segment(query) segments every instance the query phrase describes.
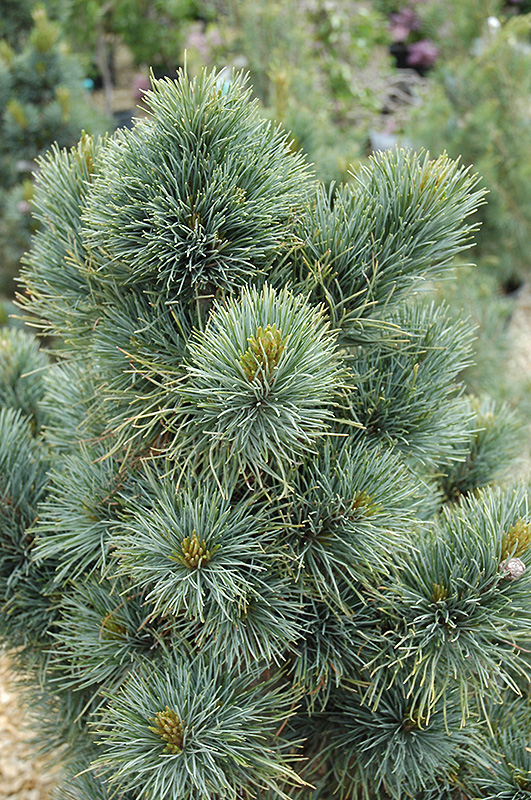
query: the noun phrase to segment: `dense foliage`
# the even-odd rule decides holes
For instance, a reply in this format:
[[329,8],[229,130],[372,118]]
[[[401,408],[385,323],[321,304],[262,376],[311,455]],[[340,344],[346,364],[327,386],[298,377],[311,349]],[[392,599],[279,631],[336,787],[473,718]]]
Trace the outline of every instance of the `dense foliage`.
[[322,188],[283,132],[262,119],[241,78],[224,83],[216,73],[156,83],[147,99],[151,115],[102,142],[85,135],[71,151],[55,148],[42,159],[35,201],[40,226],[24,271],[23,306],[37,325],[62,340],[53,364],[22,333],[4,332],[0,346],[1,635],[19,667],[33,678],[29,699],[44,750],[60,747],[68,776],[57,797],[73,800],[125,800],[368,799],[523,798],[530,792],[528,672],[531,519],[524,490],[492,485],[510,464],[519,440],[514,414],[465,395],[458,376],[471,361],[472,326],[422,298],[422,283],[442,275],[471,243],[474,213],[484,196],[471,172],[444,156],[434,160],[401,149],[376,156],[355,173],[350,185]]

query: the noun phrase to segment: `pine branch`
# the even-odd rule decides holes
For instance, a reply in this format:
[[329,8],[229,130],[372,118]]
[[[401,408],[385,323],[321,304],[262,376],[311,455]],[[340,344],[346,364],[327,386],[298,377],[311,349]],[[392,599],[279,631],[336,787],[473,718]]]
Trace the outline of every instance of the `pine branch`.
[[454,460],[441,466],[442,473],[439,482],[446,498],[451,501],[502,479],[521,453],[522,422],[515,410],[505,403],[498,406],[488,398],[469,398],[468,403],[474,415],[470,420],[471,430],[468,451],[463,460]]
[[9,408],[21,411],[23,415],[31,419],[32,429],[36,432],[40,431],[43,421],[42,401],[44,394],[44,374],[49,363],[46,353],[40,350],[37,341],[22,330],[4,327],[0,329],[0,408]]
[[[334,327],[341,329],[340,340],[350,343],[361,343],[374,337],[376,319],[382,328],[389,324],[383,313],[428,278],[438,277],[450,267],[456,256],[471,246],[475,223],[467,220],[484,201],[484,190],[478,189],[478,177],[444,155],[430,162],[427,154],[419,155],[410,151],[396,150],[376,154],[352,176],[355,182],[326,190],[319,186],[314,202],[299,220],[296,230],[301,243],[293,253],[293,278],[297,290],[310,293],[312,301],[326,304]],[[285,281],[285,270],[278,270],[279,281]]]
[[248,676],[226,673],[201,659],[187,663],[169,662],[160,669],[138,670],[112,699],[99,727],[103,752],[97,762],[106,768],[110,784],[126,791],[135,790],[140,780],[147,798],[173,797],[188,798],[251,798],[260,789],[272,789],[283,800],[290,800],[280,786],[285,780],[294,785],[302,783],[280,756],[281,743],[274,742],[274,732],[293,707],[294,694],[274,681],[250,686]]
[[[333,417],[334,400],[343,387],[346,375],[335,347],[335,337],[320,311],[286,290],[278,292],[266,286],[261,292],[244,290],[239,301],[217,306],[204,332],[198,333],[190,343],[190,361],[187,381],[180,390],[185,402],[183,413],[188,412],[193,448],[210,451],[212,463],[234,460],[244,469],[272,466],[280,471],[314,446],[314,442],[328,430]],[[269,351],[270,343],[268,332],[274,330],[278,339],[275,352]]]
[[41,326],[46,333],[58,334],[83,340],[93,327],[96,319],[90,283],[82,266],[87,253],[81,232],[81,212],[98,163],[98,156],[104,143],[84,134],[78,145],[70,150],[61,150],[56,146],[39,161],[40,171],[38,175],[33,201],[36,218],[41,224],[33,240],[31,252],[25,257],[21,275],[27,290],[19,299],[24,308],[31,314],[30,321]]
[[190,82],[183,72],[177,81],[159,81],[144,97],[152,117],[138,122],[134,130],[115,135],[102,155],[100,175],[91,191],[85,215],[86,234],[97,279],[105,285],[115,282],[127,287],[147,283],[171,299],[210,295],[219,288],[231,291],[266,274],[274,257],[287,246],[291,210],[303,202],[312,183],[302,156],[291,153],[288,136],[259,117],[257,104],[251,101],[245,78],[237,77],[223,93],[218,87],[218,75],[204,73]]
[[451,321],[445,308],[432,306],[427,308],[408,306],[399,308],[392,318],[408,339],[399,346],[382,342],[375,344],[373,348],[356,352],[351,364],[357,373],[357,391],[349,397],[352,416],[364,426],[371,437],[397,448],[408,457],[426,463],[437,463],[443,454],[451,459],[464,455],[468,436],[465,432],[470,411],[461,401],[462,388],[456,381],[459,374],[470,362],[472,329],[466,321]]
[[467,716],[474,694],[498,698],[502,687],[508,687],[518,694],[517,678],[528,676],[528,668],[518,648],[527,642],[531,625],[531,615],[527,600],[529,575],[526,571],[531,541],[530,522],[526,495],[521,488],[510,493],[486,489],[462,501],[461,505],[444,509],[435,529],[427,531],[419,542],[417,554],[401,567],[383,605],[395,623],[395,631],[388,634],[389,649],[387,657],[376,656],[375,664],[380,672],[379,683],[391,681],[389,667],[395,667],[394,679],[406,683],[408,695],[424,716],[429,717],[431,707],[454,685],[458,690],[463,719]]

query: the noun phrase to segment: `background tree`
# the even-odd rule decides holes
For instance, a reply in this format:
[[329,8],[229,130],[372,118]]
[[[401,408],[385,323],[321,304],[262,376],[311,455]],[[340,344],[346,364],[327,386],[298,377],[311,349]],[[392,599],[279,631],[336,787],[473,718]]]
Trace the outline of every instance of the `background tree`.
[[[60,147],[70,146],[76,142],[82,130],[103,132],[107,122],[88,106],[83,85],[83,72],[77,59],[68,53],[61,40],[59,27],[48,18],[44,7],[37,7],[30,17],[29,31],[22,26],[21,16],[16,9],[11,10],[19,23],[17,41],[24,42],[21,50],[15,50],[6,38],[0,42],[0,291],[8,294],[13,291],[13,278],[18,270],[22,253],[28,248],[32,229],[30,200],[33,194],[31,174],[35,166],[35,158],[45,152],[55,140]],[[9,18],[6,14],[4,25],[7,33]]]
[[114,65],[115,49],[120,45],[126,45],[132,54],[136,65],[151,68],[158,76],[174,72],[182,63],[184,38],[190,21],[197,19],[207,20],[214,11],[211,0],[65,0],[63,14],[64,24],[78,51],[86,54],[100,74],[105,95],[105,110],[109,116],[113,110],[113,89],[115,84]]
[[19,667],[34,677],[30,700],[44,748],[60,747],[69,775],[58,796],[83,800],[158,798],[364,799],[525,797],[529,784],[529,559],[531,520],[523,488],[492,486],[508,467],[518,432],[512,415],[464,396],[458,376],[471,360],[471,325],[424,299],[419,287],[444,273],[470,243],[474,214],[484,195],[471,172],[444,156],[434,160],[402,150],[378,155],[354,173],[351,185],[322,187],[284,133],[262,119],[241,78],[227,84],[216,73],[156,83],[148,98],[150,116],[103,142],[86,136],[70,151],[56,148],[42,159],[35,204],[40,225],[24,273],[24,306],[36,324],[63,340],[51,365],[30,338],[8,331],[2,338],[0,438],[1,634]]
[[376,125],[387,98],[391,73],[386,18],[368,3],[339,0],[332,3],[315,0],[291,2],[287,0],[225,0],[216,4],[216,13],[190,26],[185,42],[188,69],[195,74],[205,65],[228,70],[245,68],[249,71],[254,92],[268,114],[291,132],[294,146],[303,150],[315,166],[319,177],[325,181],[348,180],[348,165],[366,156],[370,129]]
[[422,97],[422,102],[412,115],[405,129],[409,139],[430,149],[434,153],[447,152],[454,157],[461,156],[465,164],[474,164],[482,175],[489,192],[489,203],[482,211],[482,227],[478,235],[479,257],[482,263],[498,274],[500,282],[510,289],[517,287],[528,273],[528,257],[531,228],[531,210],[528,190],[530,178],[530,128],[527,100],[531,87],[531,56],[528,45],[531,16],[515,16],[489,28],[485,18],[472,51],[459,52],[452,58],[448,58],[433,75]]

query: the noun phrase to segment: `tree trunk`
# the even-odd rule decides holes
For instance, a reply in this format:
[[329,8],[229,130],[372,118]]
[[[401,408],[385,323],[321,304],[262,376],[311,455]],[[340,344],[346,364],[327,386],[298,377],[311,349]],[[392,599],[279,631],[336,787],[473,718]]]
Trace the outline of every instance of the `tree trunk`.
[[113,78],[110,63],[110,51],[107,34],[101,25],[98,30],[96,53],[97,64],[102,76],[105,102],[105,111],[108,116],[112,116],[113,110]]

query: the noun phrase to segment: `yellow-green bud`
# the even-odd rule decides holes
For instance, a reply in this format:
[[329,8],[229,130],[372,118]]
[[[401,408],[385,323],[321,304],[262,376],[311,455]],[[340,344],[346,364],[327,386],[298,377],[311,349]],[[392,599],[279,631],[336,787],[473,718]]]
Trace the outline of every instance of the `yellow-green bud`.
[[531,545],[531,524],[520,518],[504,532],[502,539],[502,551],[501,555],[503,560],[512,556],[518,557],[524,553]]
[[30,40],[36,51],[40,53],[47,53],[53,48],[59,37],[59,29],[57,25],[48,19],[46,11],[42,6],[38,6],[32,13],[34,23],[34,27],[30,36]]
[[270,377],[279,362],[285,347],[285,342],[282,338],[281,331],[274,325],[268,324],[264,329],[259,325],[255,336],[248,337],[249,349],[240,357],[240,363],[249,382],[253,382],[257,377],[263,382]]
[[7,66],[11,66],[15,55],[14,51],[11,47],[6,40],[0,40],[0,58]]
[[28,121],[26,113],[20,102],[13,98],[6,104],[6,110],[18,125],[21,129],[25,130],[28,125]]
[[61,108],[62,118],[63,122],[68,122],[70,118],[71,104],[71,95],[70,90],[66,87],[58,86],[55,91],[56,98]]
[[181,542],[182,555],[178,554],[177,558],[190,569],[198,568],[201,564],[209,561],[217,548],[217,546],[210,550],[207,549],[205,540],[200,540],[195,529],[191,537],[187,537]]
[[183,725],[175,711],[166,706],[164,711],[160,711],[156,713],[155,717],[149,720],[155,724],[148,729],[159,735],[162,740],[166,742],[165,752],[176,754],[181,753],[184,739]]

